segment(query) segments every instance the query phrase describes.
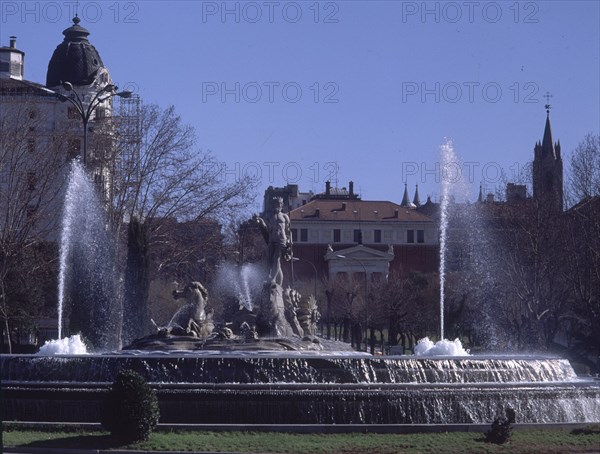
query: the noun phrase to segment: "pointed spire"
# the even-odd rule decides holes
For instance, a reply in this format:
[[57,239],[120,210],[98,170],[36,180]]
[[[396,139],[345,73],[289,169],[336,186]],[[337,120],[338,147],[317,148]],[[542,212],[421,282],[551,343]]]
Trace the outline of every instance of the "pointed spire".
[[556,159],[556,155],[554,145],[552,138],[551,126],[550,121],[549,115],[551,107],[550,103],[550,99],[552,96],[548,91],[545,96],[547,101],[545,107],[547,114],[546,122],[545,127],[543,139],[541,145],[542,157],[550,154]]
[[483,187],[480,183],[480,188],[479,192],[478,201],[479,203],[483,203],[484,199],[483,198]]
[[418,189],[418,185],[417,183],[415,190],[415,192],[413,200],[413,204],[417,207],[421,206],[421,204]]
[[542,143],[542,150],[544,154],[553,153],[553,143],[552,139],[551,126],[549,116],[549,112],[546,119],[545,129]]
[[409,196],[408,195],[407,184],[405,183],[404,193],[403,198],[401,204],[401,206],[406,207],[408,207],[410,202]]

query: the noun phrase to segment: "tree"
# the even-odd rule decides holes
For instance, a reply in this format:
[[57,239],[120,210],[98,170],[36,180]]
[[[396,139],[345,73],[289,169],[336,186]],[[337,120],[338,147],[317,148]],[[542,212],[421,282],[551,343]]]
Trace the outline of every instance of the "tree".
[[565,285],[562,247],[564,243],[564,220],[561,215],[548,211],[544,205],[533,200],[527,210],[506,203],[497,219],[496,231],[499,246],[498,250],[501,260],[499,285],[506,293],[497,313],[499,320],[507,331],[505,335],[515,342],[518,348],[550,348],[560,328],[560,321],[567,311],[567,289]]
[[[133,222],[137,227],[130,229],[128,235],[127,262],[127,298],[124,302],[124,321],[133,320],[132,326],[146,326],[147,300],[148,276],[153,273],[192,274],[187,271],[197,271],[199,261],[219,255],[216,250],[220,243],[211,238],[201,243],[198,237],[185,238],[182,234],[183,224],[188,225],[222,221],[248,205],[255,182],[247,177],[228,183],[221,172],[222,166],[212,153],[194,149],[196,138],[194,128],[185,124],[172,107],[162,109],[155,105],[148,105],[141,108],[140,123],[141,128],[139,156],[127,163],[117,163],[114,167],[119,170],[114,183],[113,218],[115,230],[119,235],[125,222]],[[125,343],[140,332],[123,335]],[[122,152],[115,155],[122,157]]]
[[44,242],[56,240],[61,210],[61,197],[66,178],[68,165],[64,151],[69,135],[44,130],[33,99],[25,98],[21,102],[2,107],[0,118],[0,316],[9,344],[7,349],[12,350],[11,340],[12,323],[17,320],[31,324],[44,307],[46,297],[42,290],[47,287],[42,279],[55,267],[56,249],[43,246]]
[[573,152],[570,157],[569,187],[567,193],[571,201],[571,205],[581,200],[586,198],[600,195],[600,135],[596,135],[589,133],[578,145]]
[[594,361],[600,352],[597,341],[597,334],[600,330],[600,135],[588,134],[578,145],[570,156],[569,188],[567,192],[572,206],[566,213],[564,239],[565,247],[562,264],[563,262],[568,289],[569,312],[564,321],[565,330],[581,357],[579,359],[594,367]]

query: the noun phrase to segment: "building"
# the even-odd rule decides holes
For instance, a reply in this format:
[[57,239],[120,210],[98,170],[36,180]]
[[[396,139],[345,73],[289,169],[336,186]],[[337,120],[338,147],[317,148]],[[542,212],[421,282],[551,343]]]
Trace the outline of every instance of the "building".
[[313,191],[304,192],[300,192],[298,184],[289,184],[284,187],[277,187],[269,186],[265,192],[263,203],[263,214],[270,211],[274,205],[272,203],[274,198],[281,198],[283,201],[283,212],[288,213],[292,210],[297,208],[307,203],[314,195]]
[[[0,47],[0,202],[0,239],[3,255],[0,259],[0,271],[14,271],[22,257],[20,253],[33,245],[41,247],[48,256],[43,262],[56,263],[50,259],[56,257],[60,235],[60,225],[67,181],[73,161],[87,151],[85,163],[88,171],[97,185],[98,191],[108,201],[112,195],[115,172],[119,163],[115,145],[115,134],[118,118],[113,115],[113,96],[118,94],[111,77],[98,52],[88,39],[90,32],[80,25],[79,17],[74,17],[72,25],[63,31],[64,36],[49,59],[45,83],[27,80],[25,52],[17,48],[17,38],[12,35],[8,46]],[[30,284],[32,293],[40,293],[49,314],[56,305],[56,292],[33,292],[35,285],[57,288],[55,283],[38,282]],[[6,287],[18,286],[12,279],[2,283]],[[84,133],[82,114],[87,114],[88,123]],[[76,104],[77,99],[82,100],[81,111]],[[6,257],[17,257],[10,264]],[[18,302],[14,296],[10,304]]]
[[332,278],[340,274],[356,274],[365,275],[371,280],[386,278],[391,271],[404,276],[411,271],[429,272],[436,271],[438,266],[438,225],[432,218],[416,210],[414,204],[404,206],[390,201],[364,201],[355,193],[351,181],[347,189],[332,188],[327,181],[324,193],[316,194],[306,203],[290,211],[291,229],[294,246],[294,274],[297,279],[306,278],[313,279],[315,274]]

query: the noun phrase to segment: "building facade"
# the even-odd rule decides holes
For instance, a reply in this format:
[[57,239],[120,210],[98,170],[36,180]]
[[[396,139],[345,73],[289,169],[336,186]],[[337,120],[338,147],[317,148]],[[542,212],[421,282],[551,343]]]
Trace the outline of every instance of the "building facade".
[[405,275],[411,271],[430,272],[437,270],[439,250],[437,223],[430,217],[416,210],[414,204],[407,206],[388,201],[366,201],[354,192],[352,181],[347,189],[332,188],[328,182],[323,193],[314,195],[308,202],[290,211],[291,230],[294,244],[294,275],[299,279],[305,278],[314,279],[315,274],[333,279],[340,274],[363,274],[370,280],[385,278],[391,273]]

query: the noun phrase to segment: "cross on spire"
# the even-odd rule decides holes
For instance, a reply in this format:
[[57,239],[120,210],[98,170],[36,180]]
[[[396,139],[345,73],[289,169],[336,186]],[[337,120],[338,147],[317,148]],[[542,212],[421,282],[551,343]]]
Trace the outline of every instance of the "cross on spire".
[[550,98],[554,97],[549,93],[551,92],[547,91],[545,95],[542,96],[546,98],[546,103],[545,108],[547,112],[548,116],[551,108],[550,99]]

